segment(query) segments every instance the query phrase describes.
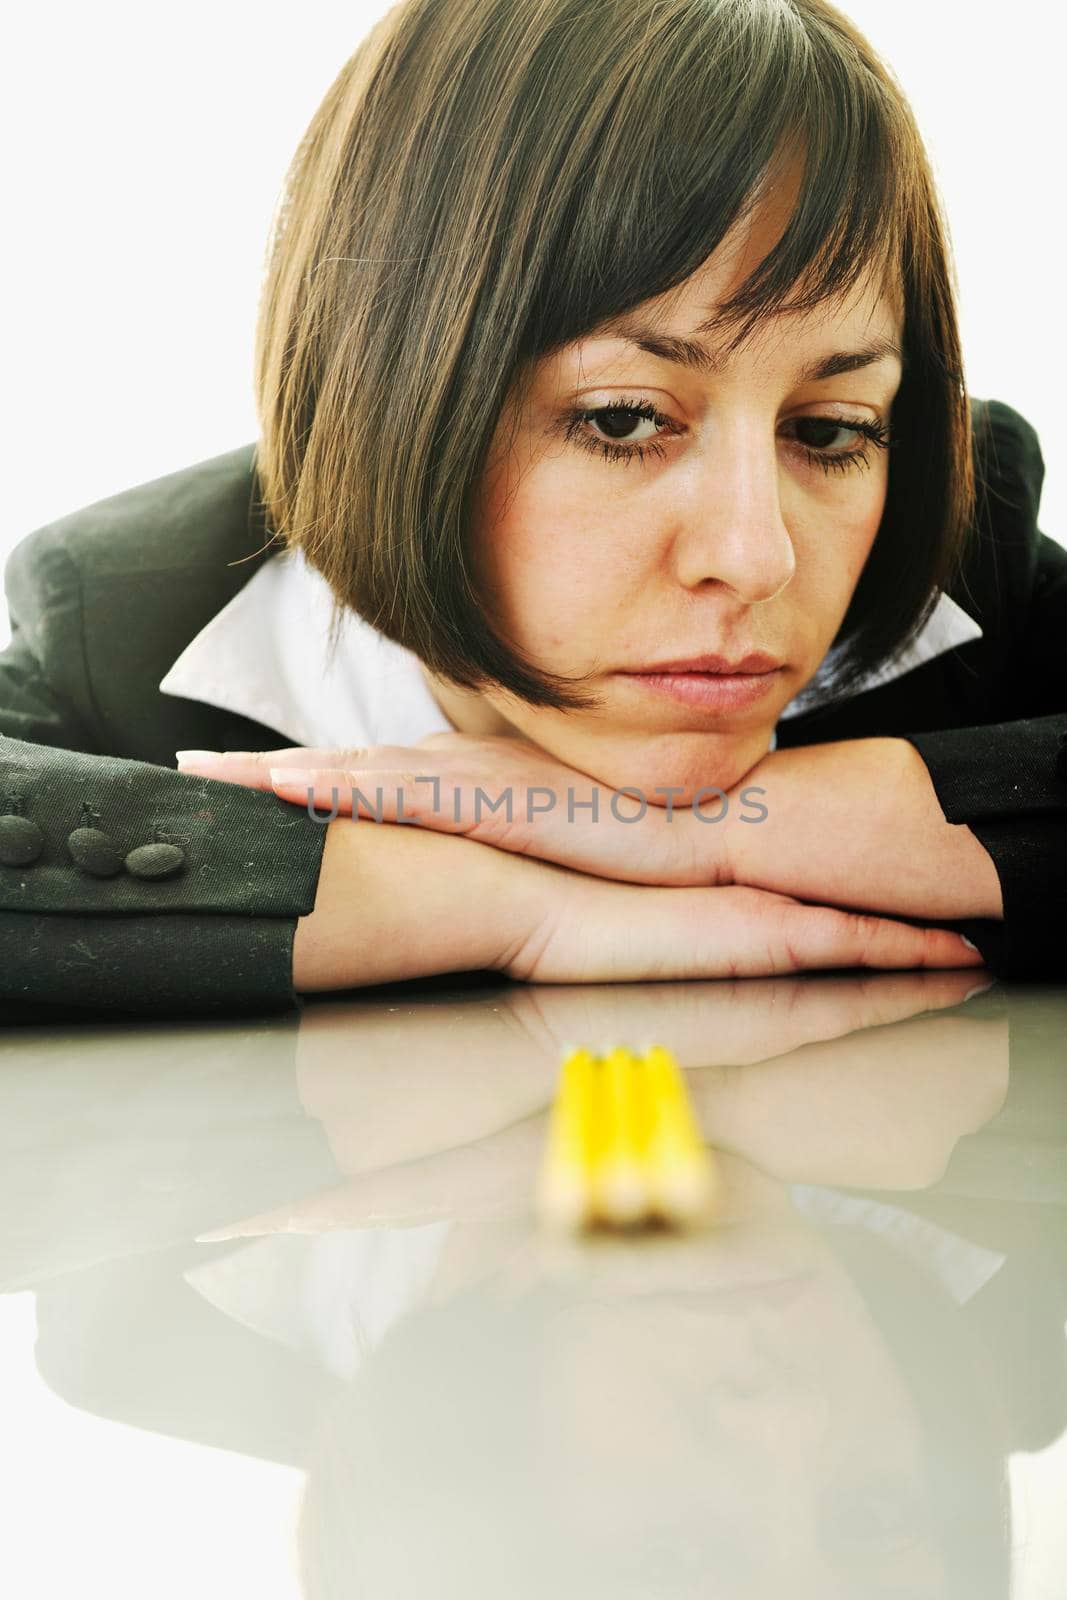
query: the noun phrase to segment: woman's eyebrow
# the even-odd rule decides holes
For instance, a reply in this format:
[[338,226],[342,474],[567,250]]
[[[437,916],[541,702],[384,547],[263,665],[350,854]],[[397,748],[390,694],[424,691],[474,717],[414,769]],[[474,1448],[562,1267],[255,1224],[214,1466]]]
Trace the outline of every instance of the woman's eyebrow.
[[[720,374],[726,367],[718,356],[699,340],[685,336],[664,334],[628,321],[620,321],[613,325],[606,325],[596,337],[618,338],[654,356],[703,373]],[[796,384],[815,382],[853,371],[894,358],[904,367],[904,354],[896,339],[878,337],[853,350],[832,352],[805,365],[796,375]]]

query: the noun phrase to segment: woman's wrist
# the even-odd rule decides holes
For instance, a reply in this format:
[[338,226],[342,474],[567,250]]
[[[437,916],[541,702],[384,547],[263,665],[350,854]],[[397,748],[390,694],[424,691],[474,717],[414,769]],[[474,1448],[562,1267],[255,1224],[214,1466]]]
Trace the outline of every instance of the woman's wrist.
[[342,817],[328,823],[314,910],[298,920],[293,946],[293,985],[299,993],[370,985],[455,971],[505,969],[540,914],[543,891],[539,876],[555,870],[459,837],[412,825],[379,823]]
[[908,741],[894,737],[867,737],[771,752],[745,781],[759,783],[766,815],[757,823],[741,822],[727,838],[730,881],[812,901],[897,915],[938,918],[1003,916],[999,882],[992,860],[968,827],[946,823],[923,759]]

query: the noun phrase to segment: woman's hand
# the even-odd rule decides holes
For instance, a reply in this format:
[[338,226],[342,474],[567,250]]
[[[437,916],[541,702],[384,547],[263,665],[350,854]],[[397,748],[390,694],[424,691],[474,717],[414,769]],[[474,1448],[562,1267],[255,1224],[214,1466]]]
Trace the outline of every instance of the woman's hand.
[[291,747],[262,753],[227,752],[216,761],[182,761],[181,770],[265,789],[316,811],[363,817],[418,825],[597,876],[642,884],[712,886],[732,882],[725,834],[738,828],[738,801],[732,800],[721,822],[712,820],[723,807],[717,795],[705,797],[703,822],[687,807],[669,807],[665,796],[618,793],[590,776],[561,762],[530,741],[504,736],[475,737],[452,732],[431,735],[412,746],[384,745],[352,750]]
[[[230,752],[214,763],[183,762],[181,769],[275,791],[281,798],[350,816],[356,790],[356,816],[371,816],[379,806],[382,822],[408,822],[607,879],[664,886],[751,887],[816,903],[921,918],[1003,917],[999,875],[986,849],[967,825],[946,822],[924,762],[909,741],[892,737],[863,738],[768,752],[708,815],[619,794],[523,739],[433,734],[414,747],[380,746],[348,751],[292,747],[264,753]],[[746,789],[759,793],[763,815],[747,813],[741,803]]]
[[955,933],[804,902],[773,892],[740,886],[677,889],[625,885],[543,866],[558,882],[544,881],[544,905],[502,965],[511,978],[540,983],[571,983],[756,976],[829,968],[981,967],[983,958]]
[[925,762],[909,740],[893,737],[870,737],[770,751],[746,776],[743,784],[759,786],[766,815],[756,826],[743,820],[724,837],[730,849],[730,880],[836,906],[862,908],[919,919],[1003,918],[1003,901],[999,875],[989,852],[966,824],[950,824],[945,818]]
[[293,944],[293,982],[298,992],[345,989],[461,971],[495,970],[531,984],[760,976],[814,969],[973,967],[982,961],[956,934],[797,901],[771,892],[742,887],[666,888],[618,883],[416,828],[369,828],[347,817],[329,822],[315,905],[297,924]]

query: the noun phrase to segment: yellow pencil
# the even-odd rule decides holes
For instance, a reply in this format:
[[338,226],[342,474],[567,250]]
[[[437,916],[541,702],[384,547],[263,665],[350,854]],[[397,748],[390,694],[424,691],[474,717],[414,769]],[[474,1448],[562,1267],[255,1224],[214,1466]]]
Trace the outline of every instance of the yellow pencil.
[[594,1117],[594,1092],[600,1068],[595,1056],[585,1047],[570,1050],[562,1062],[554,1101],[551,1109],[545,1153],[538,1186],[539,1209],[548,1222],[562,1226],[576,1227],[592,1218],[592,1189],[591,1182]]
[[603,1057],[595,1082],[593,1102],[593,1133],[591,1174],[593,1211],[599,1220],[626,1227],[646,1218],[649,1202],[644,1142],[648,1126],[643,1105],[643,1076],[638,1059],[624,1047],[615,1047]]
[[653,1045],[646,1053],[643,1061],[648,1102],[652,1109],[652,1124],[648,1135],[646,1168],[652,1210],[666,1221],[687,1224],[709,1216],[718,1198],[720,1185],[718,1171],[704,1143],[692,1111],[683,1074],[671,1053],[662,1045]]
[[717,1166],[705,1146],[691,1108],[685,1078],[671,1052],[655,1044],[641,1057],[621,1046],[610,1049],[602,1059],[584,1046],[569,1050],[562,1061],[536,1196],[545,1220],[570,1229],[597,1222],[625,1227],[656,1218],[671,1224],[686,1225],[709,1217],[718,1202],[721,1184]]

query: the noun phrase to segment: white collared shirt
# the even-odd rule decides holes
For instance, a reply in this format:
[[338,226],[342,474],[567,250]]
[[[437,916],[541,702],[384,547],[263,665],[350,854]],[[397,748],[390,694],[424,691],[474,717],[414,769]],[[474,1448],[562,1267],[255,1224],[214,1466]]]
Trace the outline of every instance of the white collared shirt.
[[[332,607],[329,586],[298,550],[287,550],[268,559],[236,595],[206,624],[177,657],[159,684],[160,692],[229,710],[274,728],[295,746],[353,748],[382,744],[412,745],[432,733],[451,731],[453,726],[431,695],[416,655],[383,635],[352,611],[346,615],[334,654],[328,653],[328,631]],[[896,678],[949,649],[982,636],[981,626],[943,591],[932,613],[912,645],[870,672],[851,692],[856,693]],[[834,699],[831,688],[836,653],[831,650],[808,685],[781,711],[782,720]]]

